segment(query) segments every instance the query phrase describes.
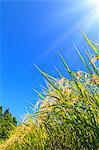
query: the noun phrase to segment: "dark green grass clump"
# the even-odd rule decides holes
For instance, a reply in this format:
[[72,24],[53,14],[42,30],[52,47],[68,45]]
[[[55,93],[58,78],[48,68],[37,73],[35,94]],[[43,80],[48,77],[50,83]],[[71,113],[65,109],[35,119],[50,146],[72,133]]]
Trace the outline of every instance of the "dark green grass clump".
[[71,81],[62,76],[62,74],[57,70],[60,76],[60,79],[57,79],[43,72],[38,68],[38,69],[43,75],[47,81],[47,88],[43,87],[42,86],[43,94],[37,92],[40,98],[41,103],[38,112],[34,113],[34,115],[30,115],[23,124],[17,127],[11,134],[8,140],[1,144],[0,150],[98,150],[99,146],[99,108],[99,72],[98,63],[99,55],[98,48],[89,40],[87,36],[83,33],[84,36],[88,43],[89,47],[93,50],[93,54],[87,53],[87,55],[89,62],[86,62],[76,47],[78,54],[82,60],[88,71],[86,72],[81,71],[75,72],[71,71],[69,67],[60,52],[59,55],[66,69],[71,77]]

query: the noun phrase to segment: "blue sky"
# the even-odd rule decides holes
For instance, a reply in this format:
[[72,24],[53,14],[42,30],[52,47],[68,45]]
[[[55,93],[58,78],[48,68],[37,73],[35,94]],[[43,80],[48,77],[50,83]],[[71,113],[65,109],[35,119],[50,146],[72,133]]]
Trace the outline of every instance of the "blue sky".
[[25,106],[29,108],[29,102],[35,104],[38,98],[38,97],[32,89],[32,88],[40,90],[40,84],[44,84],[42,76],[37,70],[34,66],[34,64],[38,65],[42,70],[56,77],[58,77],[54,69],[54,65],[62,71],[65,76],[68,77],[68,75],[65,70],[63,65],[57,53],[59,49],[66,59],[68,63],[73,70],[77,71],[77,69],[81,69],[85,70],[73,46],[73,41],[77,45],[82,53],[86,45],[86,44],[82,36],[81,31],[84,31],[90,38],[98,40],[99,38],[99,25],[97,25],[95,13],[95,6],[92,5],[86,0],[29,0],[19,1],[21,0],[13,1],[6,0],[2,1],[0,6],[1,10],[0,16],[1,20],[0,29],[1,27],[0,46],[1,46],[0,53],[0,105],[3,105],[4,109],[9,107],[11,112],[20,119],[20,117],[24,115],[25,111]]

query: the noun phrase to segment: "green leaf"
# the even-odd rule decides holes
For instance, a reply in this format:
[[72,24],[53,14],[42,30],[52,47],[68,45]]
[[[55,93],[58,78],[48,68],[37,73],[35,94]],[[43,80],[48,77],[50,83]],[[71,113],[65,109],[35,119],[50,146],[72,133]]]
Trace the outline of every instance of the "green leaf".
[[58,53],[66,69],[70,74],[71,72],[71,71],[65,60],[59,51],[58,52]]
[[54,67],[56,71],[59,75],[62,79],[63,77],[63,76],[59,70],[54,66]]
[[97,49],[92,43],[83,31],[82,33],[83,35],[87,41],[89,45],[94,51],[95,53],[99,54],[98,50]]
[[45,78],[52,86],[54,89],[59,90],[49,78],[47,74],[42,71],[39,67],[35,65],[35,66],[38,70]]
[[37,90],[33,89],[38,95],[40,98],[44,99],[44,96],[39,92]]
[[94,74],[93,73],[87,64],[87,62],[86,62],[81,54],[77,48],[74,42],[73,44],[74,46],[76,51],[81,59],[85,66],[88,70],[90,73],[90,74]]

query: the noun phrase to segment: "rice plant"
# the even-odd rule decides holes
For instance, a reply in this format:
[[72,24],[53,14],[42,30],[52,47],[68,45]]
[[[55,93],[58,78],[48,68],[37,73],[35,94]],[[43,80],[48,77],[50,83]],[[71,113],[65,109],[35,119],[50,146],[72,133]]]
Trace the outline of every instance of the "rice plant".
[[15,130],[10,133],[9,139],[4,142],[5,143],[0,144],[0,150],[98,150],[99,148],[99,68],[98,64],[99,56],[99,49],[98,44],[93,44],[86,35],[87,34],[83,33],[84,37],[93,53],[86,52],[86,54],[89,62],[86,61],[74,44],[76,50],[83,63],[87,69],[87,72],[80,70],[77,72],[72,71],[68,65],[66,61],[60,52],[58,53],[63,64],[65,68],[72,78],[70,79],[63,77],[62,72],[61,74],[57,68],[56,70],[61,78],[57,79],[47,74],[41,70],[36,66],[37,68],[47,81],[47,88],[42,86],[42,90],[43,94],[37,91],[35,92],[39,95],[40,101],[40,106],[37,112],[33,113],[33,115],[29,115],[25,118],[23,123],[16,127]]

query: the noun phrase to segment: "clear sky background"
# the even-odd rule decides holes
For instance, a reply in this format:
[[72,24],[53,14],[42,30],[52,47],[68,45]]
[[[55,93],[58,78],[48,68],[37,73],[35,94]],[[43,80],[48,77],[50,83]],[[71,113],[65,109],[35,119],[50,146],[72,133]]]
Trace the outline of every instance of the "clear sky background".
[[9,107],[11,112],[19,119],[24,115],[25,111],[25,106],[29,108],[30,106],[29,102],[35,104],[38,98],[38,97],[32,89],[40,90],[40,84],[44,84],[42,76],[37,70],[34,66],[34,64],[38,65],[42,70],[58,78],[58,76],[54,69],[54,64],[67,78],[68,76],[65,70],[63,65],[57,53],[58,49],[66,59],[72,70],[80,69],[85,70],[73,46],[73,41],[77,46],[83,54],[86,47],[86,43],[82,36],[81,31],[83,31],[92,39],[99,40],[99,25],[96,20],[95,7],[94,5],[90,4],[90,0],[15,0],[2,0],[0,3],[0,20],[1,18],[0,27],[0,73],[0,104],[5,108]]

